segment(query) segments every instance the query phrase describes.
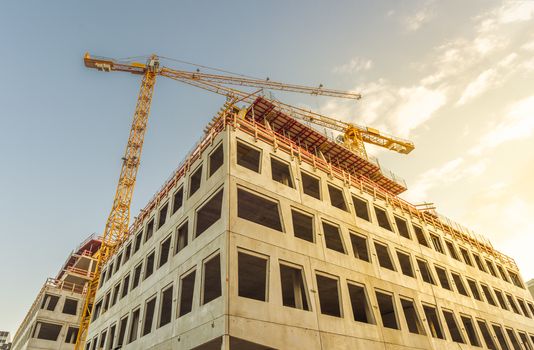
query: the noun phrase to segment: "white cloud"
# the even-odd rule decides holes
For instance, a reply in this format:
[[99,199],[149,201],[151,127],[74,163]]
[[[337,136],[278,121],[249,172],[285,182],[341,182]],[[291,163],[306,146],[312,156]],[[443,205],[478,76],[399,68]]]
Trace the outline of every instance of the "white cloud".
[[351,61],[347,63],[333,68],[333,72],[336,73],[352,74],[357,72],[369,70],[373,67],[373,61],[369,59],[365,59],[356,57],[356,58],[351,59]]
[[491,87],[493,84],[497,77],[497,73],[495,69],[490,68],[481,73],[479,76],[466,87],[459,100],[456,105],[463,105],[468,101],[480,95]]
[[490,149],[492,149],[506,142],[530,137],[534,132],[534,96],[529,97],[519,101],[510,106],[503,120],[496,125],[492,126],[490,131],[481,137],[479,144],[471,149],[469,153],[473,155],[478,155]]
[[398,94],[400,101],[396,109],[392,114],[391,121],[393,127],[398,135],[402,137],[407,137],[411,131],[415,129],[430,119],[434,113],[446,103],[446,96],[443,90],[432,90],[422,86],[416,86],[407,88],[400,88]]
[[422,27],[426,23],[430,21],[434,16],[434,15],[430,8],[428,4],[424,7],[411,16],[407,17],[405,20],[405,25],[408,31],[416,31]]
[[487,159],[480,159],[471,163],[467,163],[464,157],[458,157],[443,164],[437,167],[429,169],[420,175],[404,196],[409,200],[413,202],[422,202],[428,200],[428,193],[431,189],[441,187],[445,185],[454,183],[463,180],[476,177],[484,173],[487,168]]

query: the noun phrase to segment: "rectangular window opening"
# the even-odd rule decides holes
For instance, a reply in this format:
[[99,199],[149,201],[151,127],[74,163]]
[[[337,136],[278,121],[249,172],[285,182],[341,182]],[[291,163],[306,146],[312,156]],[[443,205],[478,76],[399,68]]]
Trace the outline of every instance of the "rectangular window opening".
[[447,274],[446,270],[444,268],[437,266],[435,266],[435,269],[442,288],[449,290],[452,290]]
[[161,294],[161,302],[159,314],[159,320],[158,327],[161,327],[165,325],[170,323],[172,318],[173,290],[172,284],[171,286],[163,290]]
[[154,218],[152,218],[148,223],[146,227],[146,231],[145,240],[144,240],[145,242],[149,240],[153,235],[154,229]]
[[123,343],[124,343],[127,327],[128,318],[127,316],[122,319],[121,320],[119,326],[119,334],[117,343],[117,347],[122,347]]
[[481,283],[480,285],[481,285],[483,292],[488,303],[493,306],[497,306],[496,302],[488,286]]
[[413,267],[410,256],[409,254],[398,251],[397,250],[397,255],[401,269],[402,273],[407,276],[414,278],[415,278],[415,273],[414,275]]
[[350,237],[354,255],[357,258],[364,261],[369,262],[369,255],[367,242],[367,238],[363,236],[352,233],[350,233]]
[[457,324],[456,319],[452,311],[444,310],[442,310],[446,322],[449,329],[449,332],[453,341],[456,342],[461,343],[465,343],[465,342],[462,336],[461,331]]
[[209,162],[208,166],[209,170],[208,172],[210,177],[223,165],[224,161],[224,154],[223,147],[222,143],[210,154],[209,158]]
[[406,238],[411,239],[411,238],[406,220],[395,215],[394,217],[395,221],[398,231],[401,236]]
[[136,340],[138,336],[139,328],[140,313],[140,309],[139,308],[132,312],[132,321],[130,325],[128,343],[130,343]]
[[514,298],[510,294],[506,294],[506,297],[511,307],[513,312],[517,314],[521,314],[516,303],[515,302]]
[[463,326],[470,344],[473,346],[481,347],[481,344],[479,340],[472,320],[471,317],[463,315],[459,315],[462,321]]
[[424,282],[435,285],[436,284],[428,266],[427,262],[416,258],[419,269],[422,278]]
[[429,244],[424,233],[422,228],[416,225],[412,225],[414,231],[419,244],[420,244],[426,247],[429,247]]
[[45,294],[42,301],[41,305],[41,309],[47,310],[50,311],[54,311],[57,305],[59,300],[59,296],[52,295],[48,294]]
[[321,275],[316,275],[321,313],[325,315],[328,315],[337,317],[341,317],[341,305],[339,291],[339,280],[336,278],[332,278]]
[[168,210],[168,203],[166,203],[161,209],[160,207],[158,218],[158,229],[162,227],[165,223],[167,218]]
[[202,175],[202,165],[200,165],[191,175],[189,179],[189,192],[188,196],[189,198],[195,194],[200,187],[201,183]]
[[375,241],[374,243],[377,256],[379,264],[382,267],[390,270],[395,271],[395,270],[389,251],[388,247],[386,245],[379,243]]
[[145,270],[144,279],[146,279],[152,275],[154,271],[155,252],[153,251],[147,256],[145,264]]
[[132,290],[136,288],[139,284],[141,276],[142,267],[142,263],[141,263],[137,265],[134,270],[134,273],[131,290],[132,288]]
[[352,195],[352,199],[355,210],[356,216],[360,218],[370,222],[369,207],[368,202],[365,200],[361,198]]
[[379,207],[375,206],[374,207],[374,208],[378,223],[379,226],[387,230],[392,231],[393,231],[387,214],[385,210]]
[[178,317],[182,316],[190,312],[191,312],[192,308],[193,300],[195,279],[196,271],[192,271],[181,279],[180,288],[179,306],[178,313]]
[[471,295],[477,300],[482,301],[482,299],[476,281],[475,281],[471,279],[467,279],[468,285],[471,292]]
[[203,300],[202,304],[205,304],[221,296],[221,276],[220,257],[218,254],[204,263],[203,276],[204,276],[203,283]]
[[143,323],[143,327],[142,336],[144,336],[150,333],[151,333],[153,325],[155,307],[156,303],[156,297],[154,297],[148,301],[145,306],[144,318]]
[[294,188],[293,182],[292,178],[289,164],[278,160],[274,158],[271,158],[271,163],[272,179],[289,187]]
[[64,304],[62,312],[65,314],[76,315],[77,313],[77,311],[78,301],[73,299],[66,298]]
[[494,291],[500,306],[502,309],[509,310],[507,305],[506,304],[504,297],[501,291],[494,289]]
[[420,319],[417,312],[414,301],[411,299],[407,299],[401,298],[401,304],[405,318],[410,333],[425,335],[426,334],[423,327]]
[[457,291],[461,294],[465,296],[469,296],[469,295],[465,286],[463,282],[463,280],[459,274],[452,272],[451,273],[453,280],[456,286]]
[[260,168],[261,152],[258,150],[238,141],[237,144],[237,150],[236,154],[237,158],[237,164],[250,170],[260,173]]
[[220,189],[217,193],[210,198],[201,208],[197,210],[196,215],[196,228],[195,232],[197,238],[198,237],[219,220],[221,216],[222,208],[223,189]]
[[431,233],[430,234],[431,240],[436,251],[442,254],[445,254],[441,241],[440,237],[438,235]]
[[504,334],[501,327],[499,325],[493,324],[492,327],[502,350],[510,350]]
[[308,302],[307,290],[302,269],[282,264],[280,264],[280,273],[283,305],[289,307],[309,311],[310,309]]
[[491,350],[496,350],[498,349],[490,332],[485,321],[481,320],[477,320],[477,322],[479,329],[482,334],[485,344],[486,342],[486,347]]
[[355,321],[360,322],[371,324],[376,324],[372,310],[370,305],[365,287],[362,285],[357,285],[349,282],[348,285],[349,295],[352,309],[353,317]]
[[505,328],[506,332],[514,350],[523,350],[523,347],[521,347],[517,338],[514,332],[511,328]]
[[303,192],[308,195],[315,198],[320,200],[321,198],[320,184],[320,180],[317,178],[307,174],[303,172],[301,172],[301,173]]
[[130,278],[130,274],[129,274],[125,276],[123,280],[121,294],[121,299],[127,295],[129,290]]
[[38,321],[36,324],[33,338],[43,339],[46,340],[55,341],[57,340],[62,328],[61,325]]
[[261,301],[267,301],[267,287],[268,265],[268,259],[247,254],[242,252],[238,252],[238,295],[242,297],[248,298]]
[[175,250],[174,254],[178,253],[185,248],[188,244],[188,223],[187,221],[177,228],[176,235],[177,236],[176,241]]
[[[66,335],[65,342],[71,344],[75,344],[79,329],[76,327],[68,327],[67,333]],[[102,349],[103,345],[103,341],[105,338],[105,332],[103,332],[101,338],[101,344],[100,346]]]
[[396,329],[400,329],[397,319],[394,303],[393,296],[390,294],[383,293],[376,290],[376,296],[383,326],[387,328]]
[[168,262],[170,251],[171,241],[171,237],[169,236],[168,238],[163,241],[160,245],[160,247],[159,262],[158,267],[160,267],[164,265]]
[[172,214],[176,213],[182,206],[183,204],[183,186],[182,186],[175,192],[173,196]]
[[449,252],[449,255],[453,258],[458,261],[461,261],[457,251],[452,241],[445,240],[445,243]]
[[326,222],[322,222],[323,229],[325,242],[327,248],[341,253],[346,254],[346,253],[342,239],[340,230],[339,226],[332,225]]
[[282,232],[282,226],[280,216],[279,205],[277,201],[273,201],[251,193],[251,192],[238,188],[238,217],[275,230]]
[[444,334],[442,330],[440,319],[435,307],[427,305],[423,305],[423,308],[425,315],[432,337],[440,339],[445,339]]
[[472,261],[469,253],[468,250],[462,247],[460,247],[460,250],[465,263],[470,266],[473,266],[473,262]]
[[348,211],[348,209],[344,198],[343,191],[340,189],[336,187],[329,184],[328,183],[328,188],[330,199],[331,205],[339,209],[346,211]]
[[314,243],[314,219],[312,215],[308,215],[298,211],[292,209],[292,219],[294,236],[296,237]]
[[142,244],[142,237],[143,233],[144,232],[140,231],[136,234],[135,238],[134,249],[134,254],[139,250]]

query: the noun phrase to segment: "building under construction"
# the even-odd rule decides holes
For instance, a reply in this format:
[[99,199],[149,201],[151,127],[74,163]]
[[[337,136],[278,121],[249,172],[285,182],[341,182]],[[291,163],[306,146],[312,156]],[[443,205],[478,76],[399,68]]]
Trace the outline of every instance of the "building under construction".
[[93,256],[98,251],[101,242],[98,237],[92,235],[87,238],[73,251],[69,255],[56,276],[47,279],[30,308],[15,335],[12,345],[12,349],[73,349],[77,337],[87,282],[91,279],[96,268],[96,260]]
[[[98,269],[98,288],[89,306],[90,318],[83,345],[86,350],[109,349],[361,349],[534,349],[534,302],[523,281],[514,260],[495,250],[490,242],[428,209],[417,207],[397,197],[407,189],[405,183],[368,156],[354,151],[294,117],[266,98],[256,97],[242,110],[229,103],[210,122],[201,140],[141,212]],[[14,349],[70,349],[75,346],[61,344],[40,338],[39,316],[28,316],[15,336]],[[62,294],[61,288],[55,293],[41,293],[31,310],[40,308],[48,294]]]

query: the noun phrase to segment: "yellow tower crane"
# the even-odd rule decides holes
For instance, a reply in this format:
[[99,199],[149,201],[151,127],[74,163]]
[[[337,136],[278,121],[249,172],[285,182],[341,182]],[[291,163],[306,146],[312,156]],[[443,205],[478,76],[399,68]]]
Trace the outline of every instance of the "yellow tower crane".
[[[127,144],[112,208],[107,220],[100,249],[96,254],[97,261],[94,277],[88,284],[75,349],[81,350],[85,341],[92,315],[96,292],[100,282],[101,268],[115,251],[117,246],[126,238],[129,226],[131,201],[138,171],[156,77],[160,75],[220,94],[232,97],[234,101],[253,102],[258,93],[263,89],[294,92],[359,100],[362,96],[357,93],[328,89],[321,87],[310,87],[292,84],[287,84],[268,80],[254,79],[238,76],[211,74],[178,70],[160,66],[159,58],[155,55],[150,56],[146,63],[132,62],[122,62],[112,59],[100,57],[92,57],[87,52],[83,58],[86,67],[108,72],[115,71],[127,72],[142,76],[141,86]],[[307,121],[342,132],[344,145],[366,159],[363,142],[374,144],[402,153],[408,153],[414,148],[411,142],[386,135],[375,129],[363,127],[344,122],[271,99],[270,101],[279,109],[296,118]],[[227,86],[227,85],[253,87],[261,90],[251,94]]]

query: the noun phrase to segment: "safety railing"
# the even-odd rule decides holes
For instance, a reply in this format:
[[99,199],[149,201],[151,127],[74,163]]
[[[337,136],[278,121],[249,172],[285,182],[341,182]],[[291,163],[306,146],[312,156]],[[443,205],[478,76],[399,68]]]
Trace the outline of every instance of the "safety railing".
[[[249,119],[238,119],[237,113],[228,113],[214,120],[212,126],[205,134],[175,171],[135,219],[129,230],[130,235],[137,231],[151,212],[167,195],[178,181],[189,169],[194,162],[201,157],[203,151],[212,143],[214,138],[228,126],[242,131],[288,154],[293,158],[298,158],[299,162],[305,162],[335,178],[342,180],[346,184],[352,186],[360,191],[370,194],[374,199],[378,199],[395,208],[424,224],[429,225],[449,236],[455,240],[463,242],[482,252],[486,253],[517,271],[517,265],[513,259],[494,249],[490,241],[479,235],[475,235],[449,220],[432,212],[419,210],[415,206],[384,189],[371,180],[354,172],[335,165],[317,156],[298,145],[290,139],[266,127],[262,124]],[[393,180],[399,181],[399,177]]]

